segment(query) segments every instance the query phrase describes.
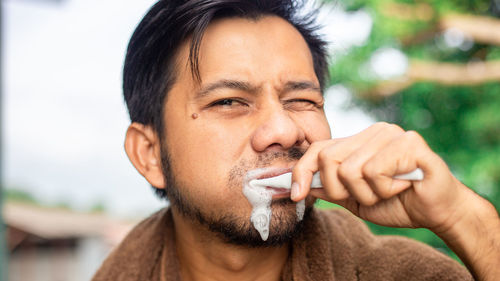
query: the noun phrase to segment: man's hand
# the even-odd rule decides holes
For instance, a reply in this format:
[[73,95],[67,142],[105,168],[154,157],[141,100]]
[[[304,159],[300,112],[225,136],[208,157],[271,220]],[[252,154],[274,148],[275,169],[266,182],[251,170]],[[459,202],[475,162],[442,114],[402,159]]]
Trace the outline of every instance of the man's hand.
[[[431,229],[444,228],[455,223],[461,215],[457,210],[464,211],[467,188],[455,179],[444,162],[430,149],[422,138],[416,132],[406,132],[397,126],[384,123],[377,123],[361,133],[351,137],[330,140],[314,143],[296,165],[293,171],[293,180],[301,185],[300,192],[292,199],[297,200],[303,199],[309,192],[309,188],[313,173],[320,171],[323,189],[311,191],[311,194],[322,199],[342,205],[360,217],[381,225],[397,227],[423,227]],[[424,171],[424,180],[415,182],[393,179],[394,176],[412,171],[418,167]]]
[[[309,193],[314,196],[343,206],[359,217],[380,225],[395,227],[422,227],[427,228],[439,235],[464,261],[480,280],[499,280],[500,256],[500,220],[493,206],[457,180],[440,157],[432,151],[421,136],[412,131],[406,132],[398,126],[385,123],[377,123],[359,134],[346,138],[329,140],[313,143],[293,169],[292,199],[298,201],[306,197]],[[418,167],[424,171],[424,180],[416,181],[396,180],[394,176],[410,172]],[[313,173],[320,171],[323,188],[310,190]],[[490,255],[493,248],[497,254]],[[476,252],[484,248],[484,253]]]

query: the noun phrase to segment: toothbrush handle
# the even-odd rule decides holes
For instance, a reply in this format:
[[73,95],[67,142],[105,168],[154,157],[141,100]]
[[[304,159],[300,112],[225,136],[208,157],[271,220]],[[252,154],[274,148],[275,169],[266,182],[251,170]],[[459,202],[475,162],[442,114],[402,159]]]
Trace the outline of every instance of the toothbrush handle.
[[[416,181],[420,181],[424,179],[424,175],[422,170],[419,168],[416,169],[408,173],[398,175],[394,176],[394,179],[407,180]],[[320,172],[316,172],[313,176],[312,182],[311,184],[311,188],[322,188],[323,186],[321,182],[320,176]]]
[[323,186],[323,185],[320,178],[320,172],[315,172],[317,173],[314,173],[311,184],[311,188],[322,188]]

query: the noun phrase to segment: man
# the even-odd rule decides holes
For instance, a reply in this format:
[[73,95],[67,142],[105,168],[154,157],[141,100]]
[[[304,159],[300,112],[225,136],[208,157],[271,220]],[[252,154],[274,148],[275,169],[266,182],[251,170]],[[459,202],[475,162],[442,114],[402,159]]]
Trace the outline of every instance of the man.
[[[494,207],[458,181],[443,162],[416,132],[406,132],[394,125],[379,123],[354,136],[342,139],[332,139],[323,109],[323,94],[327,67],[324,42],[314,35],[314,29],[309,20],[298,17],[296,1],[274,0],[200,0],[178,1],[169,0],[156,3],[139,25],[131,39],[124,68],[124,94],[132,121],[126,136],[125,149],[132,163],[162,197],[168,197],[171,206],[139,224],[104,263],[93,280],[472,280],[470,273],[459,264],[427,246],[400,237],[374,237],[355,216],[378,224],[396,227],[425,227],[439,235],[464,262],[472,275],[479,280],[500,280],[500,221]],[[269,238],[264,242],[250,222],[252,207],[242,192],[245,175],[257,168],[266,168],[268,172],[259,176],[270,177],[288,170],[293,172],[291,193],[279,192],[273,197]],[[312,206],[317,197],[343,206],[352,212],[314,210]],[[394,180],[393,176],[411,171],[418,167],[424,171],[423,181]],[[306,198],[306,214],[302,222],[296,218],[296,202]],[[320,171],[323,189],[309,189],[313,173]]]

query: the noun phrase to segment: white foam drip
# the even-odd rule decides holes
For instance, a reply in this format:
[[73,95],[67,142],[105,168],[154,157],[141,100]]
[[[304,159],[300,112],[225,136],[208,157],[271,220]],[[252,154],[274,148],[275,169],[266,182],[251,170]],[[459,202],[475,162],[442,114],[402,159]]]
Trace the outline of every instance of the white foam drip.
[[260,186],[256,186],[250,185],[250,181],[255,178],[260,174],[265,172],[264,168],[255,170],[249,171],[246,175],[244,180],[243,193],[252,206],[253,207],[250,219],[254,227],[259,233],[262,239],[265,241],[268,239],[269,233],[269,227],[272,210],[271,212],[271,206],[272,196],[271,192],[264,187]]
[[[243,187],[243,193],[252,206],[253,207],[250,219],[254,227],[259,233],[261,237],[265,242],[268,239],[270,222],[272,213],[271,204],[273,195],[278,193],[272,189],[267,189],[266,186],[257,184],[256,178],[260,175],[271,171],[274,169],[257,169],[248,172],[245,177]],[[296,208],[297,220],[300,221],[303,219],[305,207],[305,201],[303,200],[296,204]],[[289,187],[290,183],[287,184]]]
[[305,199],[301,200],[302,201],[297,202],[296,207],[297,221],[301,221],[303,219],[305,210]]

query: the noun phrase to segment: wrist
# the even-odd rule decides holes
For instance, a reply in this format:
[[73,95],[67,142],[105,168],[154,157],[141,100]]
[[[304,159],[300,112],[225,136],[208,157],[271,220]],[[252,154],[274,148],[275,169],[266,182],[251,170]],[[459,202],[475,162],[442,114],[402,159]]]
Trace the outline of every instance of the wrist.
[[457,180],[455,181],[459,187],[457,194],[459,194],[455,204],[454,205],[452,213],[446,221],[442,224],[430,229],[432,231],[443,239],[446,238],[452,239],[457,238],[467,233],[487,231],[493,227],[500,227],[500,221],[499,216],[494,206],[487,200],[477,194],[472,190]]
[[492,231],[498,231],[500,227],[500,220],[497,212],[494,206],[490,202],[476,194],[471,190],[467,190],[474,195],[466,196],[467,200],[463,200],[461,206],[457,209],[447,225],[435,228],[431,230],[446,242],[460,242],[460,240],[469,239],[468,242],[479,241],[479,238],[489,233],[495,233]]
[[486,277],[490,272],[498,270],[493,268],[498,268],[498,261],[500,261],[500,219],[495,208],[490,202],[469,190],[474,196],[469,195],[468,198],[457,212],[456,220],[446,227],[439,228],[432,231],[438,235],[460,258],[464,263],[468,267],[478,280],[492,280]]

